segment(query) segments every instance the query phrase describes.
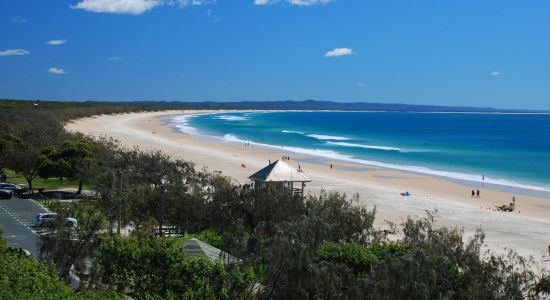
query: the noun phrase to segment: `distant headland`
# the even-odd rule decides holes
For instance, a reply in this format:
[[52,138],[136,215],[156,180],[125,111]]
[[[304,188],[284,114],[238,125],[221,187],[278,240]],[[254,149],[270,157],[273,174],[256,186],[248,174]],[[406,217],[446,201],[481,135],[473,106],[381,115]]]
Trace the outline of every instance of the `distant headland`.
[[257,101],[145,101],[92,101],[88,100],[84,101],[61,101],[39,100],[19,100],[5,99],[0,101],[4,107],[8,104],[19,105],[38,103],[41,102],[50,106],[64,106],[72,104],[79,106],[95,106],[99,104],[143,105],[154,106],[160,109],[165,106],[168,109],[225,109],[248,110],[327,110],[350,111],[377,111],[400,112],[439,112],[462,113],[550,113],[550,110],[520,109],[504,109],[489,107],[453,106],[424,105],[391,103],[361,102],[343,102],[311,100]]

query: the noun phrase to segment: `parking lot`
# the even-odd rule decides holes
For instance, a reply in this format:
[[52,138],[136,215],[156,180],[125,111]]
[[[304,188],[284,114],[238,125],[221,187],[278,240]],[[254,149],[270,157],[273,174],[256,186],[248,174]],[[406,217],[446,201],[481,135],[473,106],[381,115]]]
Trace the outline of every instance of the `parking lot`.
[[44,212],[47,212],[47,210],[31,199],[25,199],[14,196],[10,199],[4,199],[0,200],[0,225],[3,229],[3,236],[12,247],[27,249],[33,256],[38,257],[40,252],[40,240],[39,235],[45,230],[34,226],[37,214]]

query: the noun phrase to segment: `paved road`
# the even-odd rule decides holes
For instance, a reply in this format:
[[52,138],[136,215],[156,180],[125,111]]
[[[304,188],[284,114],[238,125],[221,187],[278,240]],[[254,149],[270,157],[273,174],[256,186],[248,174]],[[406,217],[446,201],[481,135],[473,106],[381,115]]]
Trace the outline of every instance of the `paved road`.
[[5,200],[0,200],[0,226],[4,228],[3,236],[12,247],[23,248],[29,251],[33,256],[38,257],[40,252],[40,242],[39,235],[42,229],[34,227],[36,214],[48,211],[31,199],[23,199],[15,197],[11,199]]

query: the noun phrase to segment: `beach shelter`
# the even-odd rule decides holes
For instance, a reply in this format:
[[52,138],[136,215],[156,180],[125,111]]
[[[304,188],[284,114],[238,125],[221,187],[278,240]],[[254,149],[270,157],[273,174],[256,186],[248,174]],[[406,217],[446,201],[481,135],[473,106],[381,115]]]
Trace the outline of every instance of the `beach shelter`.
[[195,238],[193,238],[183,243],[181,247],[183,252],[192,257],[201,256],[208,257],[212,262],[221,261],[226,264],[232,264],[240,262],[241,260],[221,250],[210,245]]
[[[310,182],[311,180],[301,171],[294,168],[284,161],[277,160],[248,177],[250,180],[254,181],[256,189],[267,189],[269,192],[272,189],[290,189],[295,194],[299,194],[303,196],[304,192],[305,182]],[[295,184],[298,184],[299,188],[294,188]]]

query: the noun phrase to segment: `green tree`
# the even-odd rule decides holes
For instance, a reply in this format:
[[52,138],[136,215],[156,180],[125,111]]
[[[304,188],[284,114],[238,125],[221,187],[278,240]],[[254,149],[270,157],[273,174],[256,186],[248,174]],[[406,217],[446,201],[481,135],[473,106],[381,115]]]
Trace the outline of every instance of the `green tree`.
[[[98,211],[94,205],[86,205],[85,202],[76,202],[64,205],[54,205],[53,210],[57,212],[58,216],[54,223],[49,227],[49,231],[41,236],[41,257],[55,265],[60,275],[66,282],[70,282],[71,275],[76,274],[84,283],[88,278],[89,271],[85,261],[93,256],[99,245],[99,235],[101,230],[105,228],[105,221],[103,215]],[[76,226],[67,226],[66,217],[72,217],[76,219],[78,223]]]
[[178,248],[180,244],[176,239],[160,238],[150,238],[144,239],[115,237],[104,240],[97,254],[96,261],[99,281],[103,284],[121,292],[125,292],[138,299],[229,299],[242,298],[247,295],[254,281],[254,275],[250,269],[244,269],[238,266],[229,267],[219,262],[213,262],[205,257],[198,257],[190,258]]
[[[37,260],[24,254],[19,249],[15,249],[8,246],[4,238],[0,237],[0,299],[125,299],[118,294],[98,292],[87,290],[78,293],[74,291],[64,282],[60,278],[54,268],[50,265]],[[2,231],[0,227],[0,235]]]
[[96,165],[100,162],[96,158],[93,152],[92,144],[89,140],[83,139],[72,141],[67,141],[58,146],[54,146],[44,150],[38,158],[38,171],[41,176],[46,178],[51,176],[60,177],[66,177],[66,178],[79,181],[79,185],[76,194],[80,194],[82,190],[82,182],[86,179],[92,165]]
[[12,169],[23,176],[27,182],[29,190],[32,192],[32,182],[38,175],[38,158],[41,154],[42,150],[58,142],[63,137],[63,129],[61,125],[52,115],[45,112],[34,111],[36,112],[31,112],[27,115],[17,114],[10,116],[11,122],[15,126],[12,126],[11,133],[17,142],[10,144],[6,151],[6,166]]

